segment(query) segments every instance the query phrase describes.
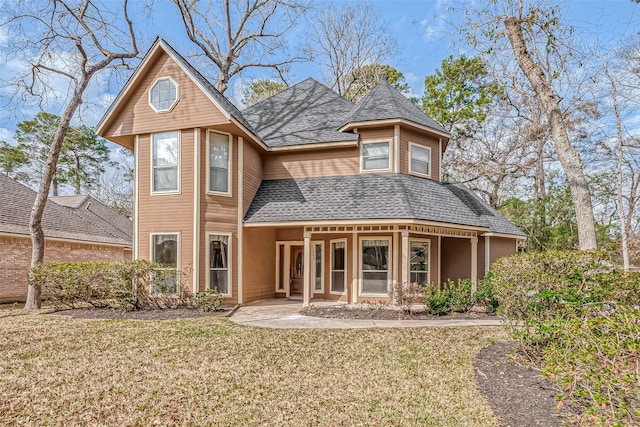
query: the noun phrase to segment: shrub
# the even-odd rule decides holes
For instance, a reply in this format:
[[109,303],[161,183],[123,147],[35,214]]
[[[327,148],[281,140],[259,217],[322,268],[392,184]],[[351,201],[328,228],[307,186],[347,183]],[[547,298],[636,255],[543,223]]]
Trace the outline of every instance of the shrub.
[[[110,262],[48,263],[41,263],[30,269],[29,283],[40,287],[43,299],[49,300],[58,308],[76,307],[90,305],[95,307],[129,309],[152,308],[170,308],[186,304],[191,296],[187,287],[182,285],[184,274],[171,270],[162,269],[156,264],[140,260],[128,260],[130,261]],[[173,282],[179,291],[176,295],[157,291]]]
[[467,312],[474,304],[471,281],[467,279],[461,279],[456,283],[450,280],[444,285],[448,290],[451,308],[455,312]]
[[640,393],[638,368],[640,361],[640,273],[623,273],[615,268],[612,255],[603,251],[554,251],[545,253],[529,253],[499,260],[494,264],[489,280],[500,303],[498,313],[504,318],[513,337],[519,341],[520,348],[542,366],[542,372],[561,384],[564,391],[559,398],[573,400],[585,409],[584,422],[589,424],[616,425],[636,424],[640,418]]
[[393,302],[401,307],[406,313],[410,313],[412,309],[412,305],[417,301],[420,301],[424,294],[424,287],[417,283],[395,282],[390,288],[388,293]]
[[217,289],[208,289],[204,291],[196,293],[193,297],[192,302],[193,307],[200,311],[208,312],[215,311],[218,309],[222,302],[223,297]]
[[491,280],[491,271],[483,279],[479,281],[477,290],[473,297],[474,301],[475,302],[483,305],[487,313],[491,314],[495,314],[498,308],[499,304],[498,300],[494,294],[493,288]]
[[430,313],[438,316],[448,314],[451,310],[451,303],[449,294],[448,289],[430,288],[433,290],[429,292],[425,299],[425,305]]

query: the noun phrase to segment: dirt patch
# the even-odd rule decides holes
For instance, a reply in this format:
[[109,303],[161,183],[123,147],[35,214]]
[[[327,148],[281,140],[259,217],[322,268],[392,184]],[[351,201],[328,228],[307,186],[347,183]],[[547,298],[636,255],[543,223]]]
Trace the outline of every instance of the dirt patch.
[[324,306],[312,306],[301,310],[301,314],[314,317],[344,319],[385,320],[416,320],[471,319],[475,320],[482,319],[496,319],[496,316],[488,314],[484,311],[477,309],[464,313],[452,313],[442,316],[433,315],[419,309],[408,313],[401,309],[385,306],[380,307],[376,306],[360,306],[350,304],[346,305]]
[[539,426],[550,427],[568,425],[571,417],[577,413],[577,409],[566,405],[559,408],[555,396],[561,391],[557,386],[541,376],[539,371],[522,363],[514,354],[515,342],[498,342],[482,349],[477,355],[474,362],[475,375],[479,390],[484,395],[495,414],[499,417],[501,426]]
[[235,308],[233,307],[222,307],[214,312],[209,312],[199,311],[192,308],[160,309],[136,310],[129,311],[105,308],[84,308],[70,309],[53,312],[52,314],[87,319],[123,319],[146,320],[168,320],[207,317],[227,317],[231,315]]

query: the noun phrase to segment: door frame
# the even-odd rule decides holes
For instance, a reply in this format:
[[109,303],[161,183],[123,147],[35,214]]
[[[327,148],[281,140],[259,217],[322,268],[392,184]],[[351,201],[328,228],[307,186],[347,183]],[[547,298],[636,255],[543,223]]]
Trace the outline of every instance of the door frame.
[[[280,282],[280,266],[282,261],[284,261],[282,268],[285,297],[288,298],[291,294],[290,272],[291,262],[291,248],[295,246],[300,246],[304,247],[304,241],[290,240],[292,241],[276,241],[275,249],[276,253],[275,278],[275,291],[281,293],[283,290],[278,286]],[[321,291],[316,291],[314,286],[311,290],[311,294],[324,294],[324,276],[325,263],[324,240],[312,240],[311,245],[313,265],[313,270],[315,273],[315,258],[314,254],[316,245],[322,245],[322,273],[321,277],[322,283]],[[280,246],[284,246],[284,260],[280,260]]]

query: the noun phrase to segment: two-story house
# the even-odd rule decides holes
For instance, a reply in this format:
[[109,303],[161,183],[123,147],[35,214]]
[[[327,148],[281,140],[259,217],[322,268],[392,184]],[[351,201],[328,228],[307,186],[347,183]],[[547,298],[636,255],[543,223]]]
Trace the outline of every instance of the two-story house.
[[309,78],[241,112],[165,41],[158,39],[98,125],[98,134],[135,152],[134,257],[153,260],[188,272],[193,292],[216,287],[229,303],[245,303],[260,299],[300,295],[305,306],[313,297],[353,302],[386,298],[389,285],[396,282],[440,283],[447,279],[469,278],[475,283],[498,257],[513,254],[525,234],[463,186],[441,182],[441,160],[450,137],[446,130],[383,80],[355,105],[314,80]]

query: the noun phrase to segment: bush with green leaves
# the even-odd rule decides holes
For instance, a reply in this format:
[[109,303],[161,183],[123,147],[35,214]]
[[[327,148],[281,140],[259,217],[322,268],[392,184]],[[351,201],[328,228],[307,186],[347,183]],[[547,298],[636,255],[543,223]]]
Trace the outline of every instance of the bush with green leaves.
[[616,425],[636,425],[640,423],[640,380],[638,370],[640,363],[640,272],[621,272],[614,263],[615,255],[602,251],[552,251],[544,253],[526,253],[498,260],[493,266],[489,280],[499,303],[498,314],[505,320],[508,328],[524,352],[533,360],[539,362],[543,372],[564,387],[559,399],[574,401],[585,409],[583,422],[589,424]]
[[475,303],[481,304],[485,309],[486,312],[490,314],[495,314],[499,306],[499,302],[494,293],[491,278],[491,270],[483,279],[479,281],[477,290],[473,297]]
[[193,307],[200,311],[209,312],[217,311],[221,304],[223,299],[222,294],[216,289],[208,289],[202,292],[195,293],[192,299],[192,303]]
[[[114,262],[42,263],[31,268],[28,283],[40,287],[43,299],[50,301],[58,308],[89,306],[104,308],[134,309],[147,308],[171,308],[187,304],[191,296],[184,280],[184,274],[175,270],[163,269],[161,265],[142,260],[130,260]],[[167,292],[170,287],[177,288],[177,292]]]
[[439,287],[430,286],[425,291],[424,303],[429,313],[436,315],[444,315],[452,311],[459,312],[467,312],[474,304],[471,281],[467,279],[461,279],[456,282],[449,280]]

